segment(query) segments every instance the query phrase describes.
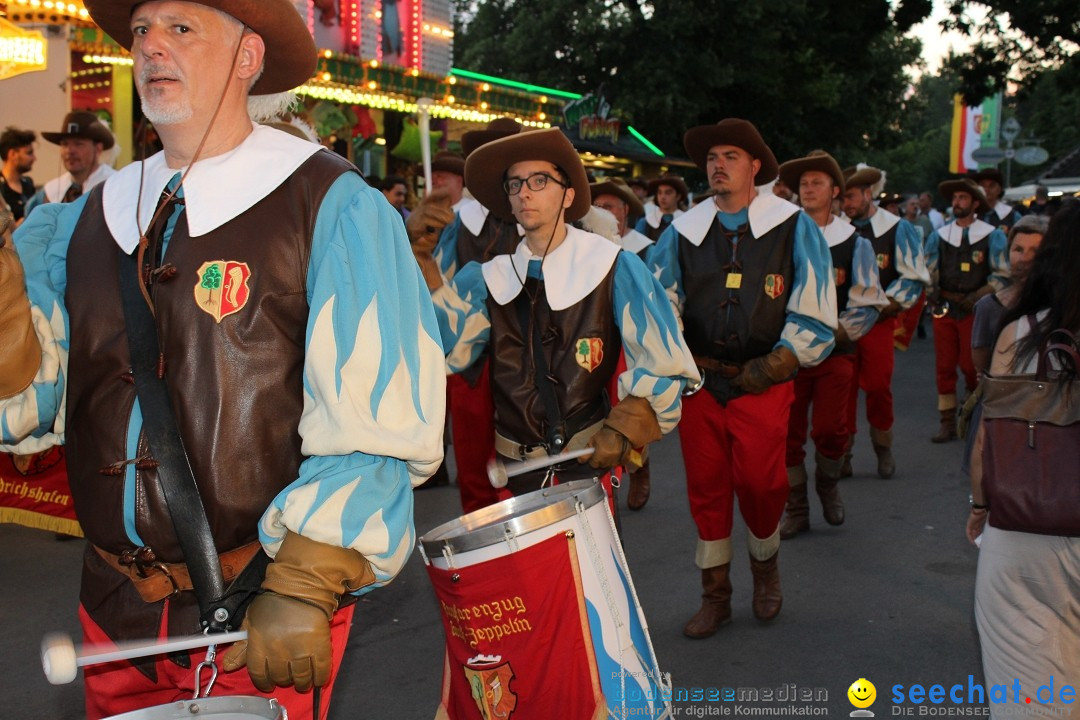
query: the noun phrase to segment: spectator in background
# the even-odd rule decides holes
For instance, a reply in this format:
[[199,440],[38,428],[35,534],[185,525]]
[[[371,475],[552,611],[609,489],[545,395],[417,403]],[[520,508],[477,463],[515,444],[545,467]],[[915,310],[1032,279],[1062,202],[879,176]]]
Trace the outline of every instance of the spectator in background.
[[1028,207],[1028,213],[1034,215],[1040,215],[1048,217],[1054,215],[1061,206],[1061,201],[1059,196],[1050,201],[1049,196],[1048,187],[1041,185],[1037,185],[1035,192],[1035,198]]
[[908,220],[916,229],[923,243],[934,230],[933,224],[928,217],[920,213],[919,197],[914,195],[906,200],[902,206],[904,219]]
[[[981,536],[975,591],[975,610],[986,686],[1017,683],[1024,688],[1036,688],[1052,677],[1075,679],[1080,662],[1080,627],[1077,623],[1077,599],[1080,595],[1080,537],[1004,530],[994,524],[994,497],[984,494],[983,475],[972,470],[972,508],[965,528],[968,539],[974,543]],[[1059,328],[1080,334],[1080,297],[1075,280],[1080,274],[1080,203],[1069,201],[1051,221],[1027,281],[1014,306],[1008,310],[991,359],[990,372],[993,377],[1034,373],[1040,348],[1050,339],[1050,332]],[[1077,384],[1077,367],[1051,359],[1051,369],[1059,371],[1049,384],[1059,409]],[[1080,467],[1074,462],[1075,453],[1064,451],[1061,457],[1045,457],[1046,462],[1056,462],[1053,480],[1065,484],[1080,484]],[[1030,704],[1031,716],[1052,717],[1057,705],[1037,703]],[[1063,341],[1065,336],[1057,334],[1054,340]],[[1029,324],[1028,316],[1038,318]]]
[[919,200],[920,214],[928,218],[931,223],[934,231],[945,225],[945,219],[941,212],[933,207],[933,195],[928,191],[924,191],[919,196]]
[[25,214],[25,206],[35,193],[34,183],[28,175],[36,160],[34,145],[36,138],[35,132],[8,126],[0,136],[0,158],[3,164],[0,173],[0,191],[14,218],[16,229],[21,223]]
[[465,162],[463,156],[450,151],[439,151],[431,161],[431,191],[444,190],[448,193],[453,211],[457,212],[462,204],[464,188],[464,170]]
[[408,217],[409,212],[405,207],[405,202],[408,195],[407,183],[403,177],[395,175],[389,175],[382,180],[379,187],[389,203],[401,214],[403,219]]

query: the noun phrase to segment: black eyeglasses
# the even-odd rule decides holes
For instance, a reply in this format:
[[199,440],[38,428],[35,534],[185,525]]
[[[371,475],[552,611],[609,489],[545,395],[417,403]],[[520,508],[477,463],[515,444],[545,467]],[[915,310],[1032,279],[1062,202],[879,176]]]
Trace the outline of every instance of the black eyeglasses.
[[543,191],[549,181],[557,184],[563,187],[567,187],[567,185],[546,172],[538,172],[529,175],[525,178],[511,177],[504,181],[503,186],[504,190],[508,196],[513,196],[520,193],[523,186],[527,186],[530,191],[535,192]]

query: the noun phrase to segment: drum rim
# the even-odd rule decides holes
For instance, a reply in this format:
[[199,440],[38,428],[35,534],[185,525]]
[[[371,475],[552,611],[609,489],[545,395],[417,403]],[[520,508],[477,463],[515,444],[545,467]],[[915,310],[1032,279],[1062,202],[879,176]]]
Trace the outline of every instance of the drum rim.
[[[579,500],[587,509],[605,500],[606,494],[598,479],[585,479],[563,483],[511,498],[460,517],[438,526],[418,539],[427,558],[441,557],[445,548],[454,553],[464,553],[504,542],[508,537],[518,537],[558,522],[574,515]],[[551,503],[550,497],[566,495],[561,499]]]
[[[219,716],[224,712],[234,716],[237,712],[252,711],[251,717],[267,720],[281,720],[286,717],[283,705],[275,698],[251,695],[220,695],[193,699],[185,699],[139,709],[107,717],[102,720],[143,720],[166,717],[174,718],[179,717],[185,718],[206,717],[212,720],[215,716]],[[190,708],[194,703],[203,707],[198,713],[191,713]],[[266,715],[264,711],[274,711],[275,715]]]

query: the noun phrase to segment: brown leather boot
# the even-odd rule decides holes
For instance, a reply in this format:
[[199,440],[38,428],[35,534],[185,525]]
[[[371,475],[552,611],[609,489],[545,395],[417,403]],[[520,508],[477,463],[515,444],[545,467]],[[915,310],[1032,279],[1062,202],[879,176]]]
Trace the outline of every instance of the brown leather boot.
[[889,479],[894,475],[895,469],[895,461],[891,449],[893,437],[892,430],[882,430],[871,427],[870,432],[871,441],[878,460],[878,467],[877,472],[879,477],[883,479]]
[[700,639],[710,637],[723,625],[731,621],[731,607],[730,602],[732,591],[729,574],[730,563],[702,570],[702,606],[684,627],[684,635],[691,638]]
[[649,499],[651,486],[650,479],[650,460],[646,457],[645,461],[641,468],[630,473],[630,477],[629,490],[627,498],[627,507],[631,510],[639,510],[643,508]]
[[838,483],[842,463],[842,459],[830,459],[816,452],[815,487],[821,503],[825,520],[831,525],[837,526],[843,524],[845,517],[844,506],[838,490]]
[[840,474],[841,478],[853,477],[852,458],[852,454],[855,435],[851,434],[849,437],[845,452],[842,460],[842,464]]
[[779,531],[781,539],[789,539],[802,532],[810,530],[807,490],[807,474],[804,464],[799,465],[787,468],[790,489],[785,508],[785,515],[780,525]]
[[957,439],[957,427],[956,408],[940,409],[940,428],[938,433],[931,438],[931,442],[939,444],[948,442]]
[[751,555],[750,562],[753,579],[753,593],[752,606],[755,617],[762,621],[768,621],[774,619],[780,612],[782,604],[782,596],[778,566],[778,551],[770,558],[763,561],[756,560]]

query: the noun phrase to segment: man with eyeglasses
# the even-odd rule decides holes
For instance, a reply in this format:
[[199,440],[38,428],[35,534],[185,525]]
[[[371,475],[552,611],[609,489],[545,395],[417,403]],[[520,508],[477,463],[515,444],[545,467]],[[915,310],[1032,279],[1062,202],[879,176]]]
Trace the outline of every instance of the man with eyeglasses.
[[[553,476],[560,481],[600,476],[607,488],[613,468],[640,465],[645,446],[673,428],[680,418],[682,388],[699,377],[668,302],[643,262],[606,239],[567,224],[584,216],[590,205],[589,183],[578,154],[559,129],[519,133],[484,145],[469,155],[466,165],[466,185],[475,198],[497,216],[516,219],[526,234],[512,255],[500,255],[484,263],[471,263],[459,270],[453,280],[434,289],[433,296],[451,372],[470,367],[485,347],[491,351],[490,371],[495,410],[495,448],[506,460],[523,460],[591,447],[593,454],[555,466]],[[508,491],[519,494],[539,489],[551,477],[546,470],[510,478]],[[618,404],[612,407],[608,395],[622,349],[628,369],[617,377]],[[431,259],[417,258],[422,266]]]
[[704,391],[686,397],[680,433],[692,515],[698,530],[696,563],[701,570],[703,604],[682,631],[690,638],[706,638],[730,620],[733,508],[736,495],[748,532],[748,546],[753,582],[753,614],[762,621],[778,616],[782,602],[778,565],[779,527],[789,489],[785,452],[790,407],[794,399],[793,378],[798,368],[817,365],[831,353],[837,323],[836,294],[828,245],[812,219],[792,203],[754,188],[777,178],[778,162],[751,122],[730,117],[716,124],[694,127],[683,136],[688,156],[706,173],[715,195],[675,220],[650,254],[650,264],[682,319],[687,342],[702,373]]

